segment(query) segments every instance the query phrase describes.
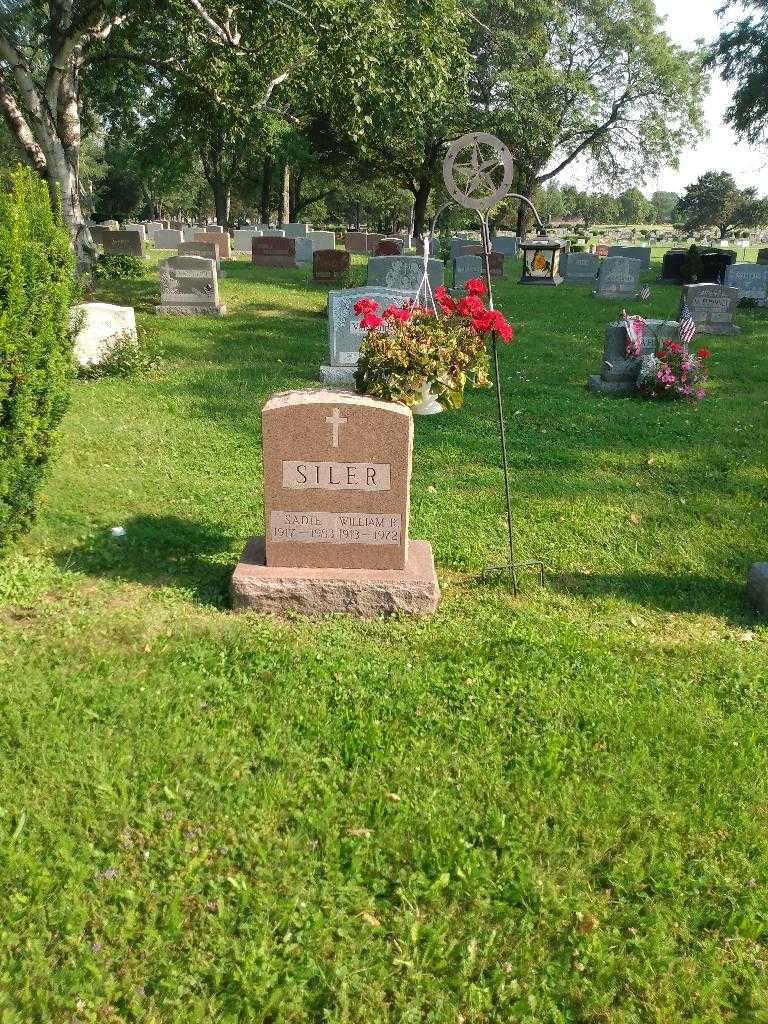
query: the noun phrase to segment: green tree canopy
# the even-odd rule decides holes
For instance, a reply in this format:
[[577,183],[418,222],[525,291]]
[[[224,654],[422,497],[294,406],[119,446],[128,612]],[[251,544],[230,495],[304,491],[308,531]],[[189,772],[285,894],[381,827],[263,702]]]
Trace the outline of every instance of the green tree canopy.
[[768,199],[757,199],[757,190],[753,188],[739,189],[732,175],[727,172],[707,172],[688,187],[678,206],[678,214],[689,230],[711,227],[719,228],[721,237],[725,237],[730,227],[752,227],[762,224],[768,224]]
[[[727,111],[726,118],[738,133],[752,143],[757,144],[768,142],[768,0],[749,0],[746,6],[745,16],[728,26],[720,35],[710,52],[710,61],[719,65],[723,79],[735,84],[734,101]],[[726,0],[724,11],[735,8],[733,0]]]

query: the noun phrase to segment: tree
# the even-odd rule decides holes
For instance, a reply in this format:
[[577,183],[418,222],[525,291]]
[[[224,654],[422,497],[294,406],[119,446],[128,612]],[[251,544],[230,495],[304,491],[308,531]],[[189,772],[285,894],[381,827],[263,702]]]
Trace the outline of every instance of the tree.
[[618,204],[622,221],[626,224],[636,224],[645,223],[650,217],[650,204],[641,191],[637,187],[632,187],[621,193],[618,198]]
[[726,236],[729,228],[742,227],[752,227],[762,224],[768,224],[768,199],[757,199],[757,190],[753,188],[739,189],[729,172],[708,172],[687,188],[678,208],[678,215],[689,230],[713,226],[719,229],[721,239]]
[[[719,64],[723,78],[727,81],[736,83],[733,102],[725,117],[738,134],[754,144],[765,143],[768,139],[768,0],[750,0],[748,5],[753,11],[724,30],[710,51],[709,58],[711,63]],[[724,10],[734,7],[733,0],[726,0]]]
[[[529,24],[524,34],[525,47],[516,59],[512,41],[520,18],[517,0],[489,0],[478,17],[488,25],[493,60],[485,62],[494,77],[494,87],[487,89],[503,137],[512,140],[519,165],[518,191],[529,197],[537,186],[553,179],[579,159],[589,161],[594,179],[620,185],[643,180],[663,164],[674,163],[680,150],[702,130],[702,100],[706,86],[701,55],[676,47],[662,30],[652,0],[562,0],[557,4],[531,2],[525,6],[536,24]],[[528,220],[521,203],[520,230]]]
[[676,209],[680,201],[680,197],[677,193],[668,191],[655,191],[652,196],[650,201],[655,211],[655,221],[660,224],[671,223],[674,217]]

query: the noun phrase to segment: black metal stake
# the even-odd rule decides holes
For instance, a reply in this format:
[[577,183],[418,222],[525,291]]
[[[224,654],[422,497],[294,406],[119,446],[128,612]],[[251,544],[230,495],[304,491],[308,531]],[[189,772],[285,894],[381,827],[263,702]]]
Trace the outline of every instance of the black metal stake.
[[[494,330],[491,336],[495,387],[499,427],[507,518],[509,560],[506,566],[490,566],[483,571],[483,579],[493,572],[508,571],[512,584],[513,595],[517,596],[519,588],[517,569],[524,567],[538,567],[540,584],[544,585],[544,566],[542,560],[534,560],[520,563],[516,562],[511,500],[505,423],[498,354],[498,334]],[[485,281],[488,294],[488,306],[493,311],[494,305],[490,269],[491,242],[487,218],[481,212],[480,217]]]

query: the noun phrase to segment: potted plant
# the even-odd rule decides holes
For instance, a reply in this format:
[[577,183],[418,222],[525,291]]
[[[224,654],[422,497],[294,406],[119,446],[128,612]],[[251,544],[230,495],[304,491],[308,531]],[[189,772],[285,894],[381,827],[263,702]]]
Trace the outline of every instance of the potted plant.
[[464,390],[468,381],[475,387],[489,386],[489,360],[485,341],[494,330],[505,343],[513,339],[513,329],[500,311],[486,308],[482,298],[487,289],[482,279],[474,278],[465,283],[466,296],[454,300],[442,286],[435,291],[435,308],[428,308],[409,301],[400,306],[391,305],[379,312],[379,304],[366,297],[357,301],[354,311],[361,317],[360,326],[367,331],[361,347],[355,380],[358,392],[407,405],[417,414],[429,414],[442,411],[443,407],[458,409],[463,404]]

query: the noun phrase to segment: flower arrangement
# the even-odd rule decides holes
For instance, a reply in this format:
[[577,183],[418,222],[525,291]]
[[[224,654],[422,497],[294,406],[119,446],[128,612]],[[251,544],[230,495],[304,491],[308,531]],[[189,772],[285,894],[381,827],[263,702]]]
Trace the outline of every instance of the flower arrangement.
[[463,403],[464,389],[468,382],[477,387],[489,386],[489,361],[485,340],[494,331],[506,343],[513,341],[513,329],[500,311],[486,308],[482,298],[486,291],[486,285],[479,277],[466,281],[464,297],[454,300],[442,286],[435,291],[436,310],[408,301],[401,306],[391,305],[379,312],[379,304],[370,299],[362,298],[354,305],[361,325],[367,332],[361,347],[356,376],[357,391],[381,399],[416,407],[428,391],[450,409],[459,409]]
[[642,362],[638,382],[638,388],[641,394],[651,399],[667,399],[682,398],[696,403],[705,396],[708,373],[706,362],[710,355],[709,349],[701,346],[694,356],[689,352],[686,345],[678,341],[662,340],[657,348],[656,353],[645,357]]

